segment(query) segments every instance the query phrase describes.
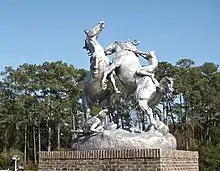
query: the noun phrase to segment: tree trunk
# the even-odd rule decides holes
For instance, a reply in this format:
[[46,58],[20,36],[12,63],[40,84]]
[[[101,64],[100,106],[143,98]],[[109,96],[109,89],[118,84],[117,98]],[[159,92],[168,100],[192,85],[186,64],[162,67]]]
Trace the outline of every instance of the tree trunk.
[[203,127],[201,125],[200,130],[200,143],[203,143],[204,139],[203,132]]
[[52,133],[50,123],[49,123],[51,115],[52,109],[52,105],[50,100],[49,102],[49,115],[47,119],[47,123],[48,133],[48,152],[52,151],[51,150],[51,137]]
[[4,135],[5,143],[3,149],[4,152],[8,152],[7,151],[8,137],[7,139],[8,128],[6,128]]
[[209,115],[209,127],[208,140],[209,144],[212,140],[211,133],[212,122],[213,123],[212,117],[212,113],[210,110]]
[[208,113],[205,120],[205,139],[204,137],[205,144],[208,144],[208,140],[209,128],[208,124],[209,120],[209,118]]
[[165,108],[166,110],[165,103],[164,101],[162,104],[163,105],[163,109],[162,118],[161,119],[163,120],[160,120],[166,124],[165,121],[166,115],[165,117],[166,113],[164,112],[166,112]]
[[48,135],[49,133],[48,140],[48,151],[51,151],[51,127],[48,127]]
[[210,138],[210,130],[211,122],[210,124],[211,120],[211,115],[209,110],[209,106],[206,107],[207,111],[205,114],[206,115],[205,118],[205,127],[204,125],[205,132],[205,136],[204,140],[206,144],[208,144],[210,140],[209,136]]
[[166,107],[166,114],[164,118],[164,122],[167,126],[168,125],[168,121],[167,117],[168,119],[169,107],[169,103],[168,105],[169,102],[167,100],[166,104],[165,109]]
[[60,124],[58,120],[57,133],[57,149],[60,150]]
[[51,128],[49,124],[49,118],[47,122],[48,134],[48,149],[47,147],[49,153],[51,150]]
[[170,113],[171,118],[174,131],[176,131],[176,127],[175,120],[173,114],[174,113]]
[[40,153],[41,149],[41,133],[40,130],[41,132],[40,127],[41,129],[40,124],[40,118],[38,121],[38,150]]
[[[72,130],[74,130],[75,132],[76,128],[76,122],[74,113],[72,111]],[[76,134],[74,133],[72,133],[72,139],[76,138]]]
[[34,118],[33,127],[33,144],[34,158],[34,164],[38,163],[37,162],[36,148],[36,143],[35,130],[35,120]]
[[185,104],[184,119],[185,119],[183,125],[184,130],[183,128],[184,131],[184,146],[185,150],[188,150],[188,141],[187,137],[188,139],[187,134],[187,103],[185,101],[183,102],[183,96],[181,93],[179,98],[180,102],[180,112],[182,117],[183,115],[182,109],[183,107],[183,103]]
[[[195,124],[194,118],[193,116],[192,119],[192,141],[194,145],[195,139],[195,125],[194,122]],[[192,110],[191,112],[193,112]]]
[[124,128],[124,123],[123,119],[124,119],[122,115],[120,115],[121,119],[121,124],[123,130]]
[[27,161],[27,124],[25,124],[25,128],[24,137],[24,162],[26,165]]
[[185,104],[185,121],[184,125],[185,129],[184,130],[185,144],[185,149],[187,152],[189,148],[188,145],[189,147],[188,142],[188,128],[187,124],[188,116],[188,107],[186,101]]
[[170,102],[168,102],[168,107],[171,112],[170,111],[170,115],[172,122],[172,123],[174,126],[174,131],[175,129],[175,118],[174,117],[171,109],[172,109]]

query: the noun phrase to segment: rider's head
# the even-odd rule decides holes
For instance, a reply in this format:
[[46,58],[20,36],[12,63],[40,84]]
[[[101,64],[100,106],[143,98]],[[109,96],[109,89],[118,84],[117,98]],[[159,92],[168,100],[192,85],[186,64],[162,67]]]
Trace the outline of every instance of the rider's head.
[[147,57],[150,59],[155,58],[156,57],[155,52],[156,51],[151,51],[149,52]]

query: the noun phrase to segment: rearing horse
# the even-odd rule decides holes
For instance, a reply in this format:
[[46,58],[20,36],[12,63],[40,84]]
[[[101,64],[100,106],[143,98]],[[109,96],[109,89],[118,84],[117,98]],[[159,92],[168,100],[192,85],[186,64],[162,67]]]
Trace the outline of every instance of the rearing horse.
[[83,48],[87,50],[90,57],[90,69],[88,73],[87,78],[85,79],[83,88],[82,93],[82,104],[84,112],[84,116],[87,121],[89,115],[90,115],[91,108],[96,104],[97,104],[103,108],[108,108],[109,110],[112,106],[112,96],[115,92],[119,94],[119,92],[115,84],[115,80],[112,73],[109,75],[108,79],[111,83],[113,87],[113,89],[108,85],[106,89],[104,90],[102,89],[101,82],[104,73],[109,66],[110,64],[109,58],[105,55],[104,50],[104,49],[97,40],[100,34],[104,27],[104,22],[100,21],[97,25],[88,31],[84,31],[86,36],[85,40],[85,44]]
[[141,75],[136,72],[145,69],[145,67],[142,67],[139,60],[139,56],[146,58],[151,57],[156,59],[154,52],[147,53],[139,51],[136,47],[137,44],[132,42],[119,42],[115,41],[115,42],[108,46],[105,50],[106,55],[109,55],[115,53],[115,62],[110,65],[108,69],[104,74],[102,81],[103,86],[105,87],[105,81],[108,75],[115,71],[120,81],[126,90],[132,94],[134,94],[137,101],[141,109],[149,118],[151,125],[156,129],[159,127],[158,122],[154,119],[153,114],[153,110],[156,106],[163,95],[170,95],[173,91],[173,79],[165,76],[161,79],[159,83],[155,83],[157,82],[151,73],[145,75]]

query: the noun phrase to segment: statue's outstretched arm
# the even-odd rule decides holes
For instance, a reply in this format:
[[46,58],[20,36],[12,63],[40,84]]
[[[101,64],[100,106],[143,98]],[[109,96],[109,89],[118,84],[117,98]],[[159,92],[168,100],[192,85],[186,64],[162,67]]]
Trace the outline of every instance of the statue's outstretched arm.
[[148,60],[149,54],[148,52],[144,52],[139,50],[134,50],[136,51],[132,51],[136,54],[139,55]]
[[150,54],[148,52],[144,52],[139,50],[136,48],[130,48],[128,47],[125,49],[134,53],[138,56],[142,56],[144,58],[148,60],[148,58]]
[[107,47],[104,51],[104,52],[106,56],[109,55],[113,54],[114,52],[111,46]]
[[109,55],[113,54],[114,52],[111,51],[107,49],[107,50],[104,51],[104,52],[106,56]]

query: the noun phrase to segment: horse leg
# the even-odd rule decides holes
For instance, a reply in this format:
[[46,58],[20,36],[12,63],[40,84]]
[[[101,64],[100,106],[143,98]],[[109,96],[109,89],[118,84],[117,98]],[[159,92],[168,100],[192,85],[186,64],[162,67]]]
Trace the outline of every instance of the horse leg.
[[136,72],[138,75],[143,75],[143,76],[147,75],[151,75],[154,74],[155,68],[155,66],[151,65],[147,65],[149,66],[144,66],[138,69]]
[[162,121],[163,119],[162,120],[163,116],[161,111],[158,107],[152,106],[150,107],[154,109],[153,111],[154,115],[154,116],[157,121]]
[[104,73],[103,76],[101,84],[102,84],[102,88],[105,89],[107,88],[106,80],[108,75],[111,74],[113,74],[111,73],[115,70],[117,66],[114,64],[114,63],[110,65]]
[[154,126],[155,130],[157,127],[157,123],[153,116],[153,112],[149,105],[148,104],[148,100],[144,99],[138,99],[138,101],[140,108],[145,112],[143,113],[147,114],[151,125]]
[[102,123],[101,122],[98,118],[95,123],[94,122],[90,129],[90,131],[95,132],[97,133],[101,131],[102,126],[98,126]]
[[118,127],[118,121],[119,123],[118,118],[118,114],[113,113],[116,111],[114,101],[113,94],[109,96],[109,100],[108,103],[109,101],[108,105],[109,113],[108,113],[110,120],[110,122],[112,122],[116,124],[117,124]]
[[82,105],[84,114],[84,118],[86,122],[89,116],[91,111],[91,109],[88,104],[88,100],[86,96],[85,95],[84,90],[82,93]]

